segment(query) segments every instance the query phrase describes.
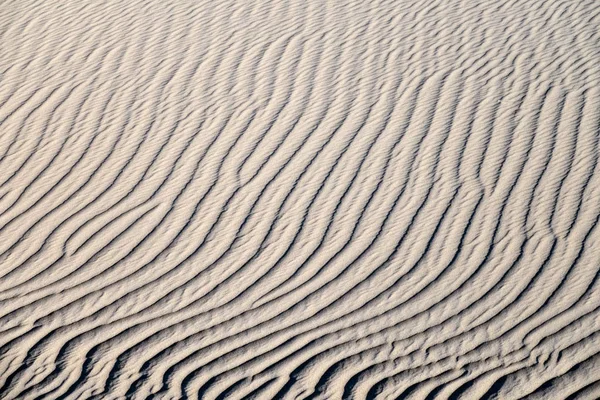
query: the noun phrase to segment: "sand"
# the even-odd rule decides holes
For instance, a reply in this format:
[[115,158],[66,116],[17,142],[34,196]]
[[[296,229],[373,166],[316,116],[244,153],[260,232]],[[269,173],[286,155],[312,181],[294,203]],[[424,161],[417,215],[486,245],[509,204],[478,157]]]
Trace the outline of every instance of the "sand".
[[223,0],[116,0],[94,1],[9,0],[0,2],[0,399],[600,399],[600,28],[599,0],[428,1]]

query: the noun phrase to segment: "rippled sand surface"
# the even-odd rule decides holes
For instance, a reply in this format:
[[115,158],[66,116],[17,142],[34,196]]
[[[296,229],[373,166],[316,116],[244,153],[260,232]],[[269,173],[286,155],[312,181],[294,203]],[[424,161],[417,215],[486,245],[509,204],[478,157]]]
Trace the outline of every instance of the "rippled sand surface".
[[0,2],[0,399],[599,399],[600,391],[600,4],[599,0],[401,0],[397,1],[253,0],[81,0],[6,0]]

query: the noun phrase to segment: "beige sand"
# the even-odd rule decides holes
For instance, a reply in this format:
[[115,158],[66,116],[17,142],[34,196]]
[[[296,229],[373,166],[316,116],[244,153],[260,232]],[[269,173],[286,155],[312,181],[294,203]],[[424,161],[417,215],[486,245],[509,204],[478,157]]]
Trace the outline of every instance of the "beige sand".
[[600,172],[600,2],[596,0],[462,0],[337,1],[315,0],[105,0],[9,0],[0,2],[0,399],[533,399],[600,398]]

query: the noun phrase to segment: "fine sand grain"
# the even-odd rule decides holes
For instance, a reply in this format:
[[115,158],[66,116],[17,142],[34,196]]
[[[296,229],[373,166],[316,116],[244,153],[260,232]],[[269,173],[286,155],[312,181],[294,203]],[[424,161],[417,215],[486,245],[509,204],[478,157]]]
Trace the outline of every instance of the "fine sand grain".
[[600,0],[527,0],[0,0],[0,399],[600,399]]

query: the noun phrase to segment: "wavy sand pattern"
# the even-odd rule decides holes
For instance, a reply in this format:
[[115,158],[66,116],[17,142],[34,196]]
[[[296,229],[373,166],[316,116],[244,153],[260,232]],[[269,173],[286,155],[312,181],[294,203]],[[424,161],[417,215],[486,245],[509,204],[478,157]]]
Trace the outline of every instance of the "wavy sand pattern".
[[197,1],[185,0],[81,1],[7,0],[0,4],[0,399],[600,399],[600,40],[600,2],[596,0],[462,0],[338,1],[312,0]]

